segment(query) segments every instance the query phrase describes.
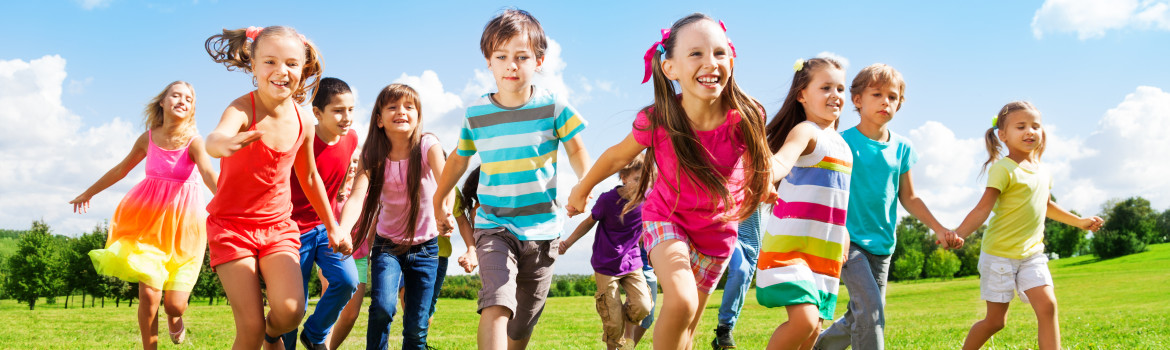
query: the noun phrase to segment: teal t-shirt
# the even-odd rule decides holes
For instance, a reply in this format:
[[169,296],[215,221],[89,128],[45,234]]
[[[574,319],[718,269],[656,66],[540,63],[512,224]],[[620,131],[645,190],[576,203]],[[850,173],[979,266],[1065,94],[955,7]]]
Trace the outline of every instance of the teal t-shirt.
[[890,255],[894,251],[897,219],[897,205],[900,176],[909,170],[918,160],[918,156],[907,139],[890,131],[890,136],[887,142],[874,141],[862,134],[854,127],[841,133],[853,153],[853,168],[850,183],[849,200],[846,225],[852,242],[874,255]]

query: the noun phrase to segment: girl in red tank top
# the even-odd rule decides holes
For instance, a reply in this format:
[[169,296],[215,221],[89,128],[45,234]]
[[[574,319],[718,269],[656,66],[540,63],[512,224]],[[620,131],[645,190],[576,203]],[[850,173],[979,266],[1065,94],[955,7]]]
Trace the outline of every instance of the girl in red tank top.
[[[336,252],[349,255],[351,249],[348,235],[339,234],[323,183],[314,164],[312,118],[303,118],[298,108],[321,75],[320,56],[314,45],[290,27],[273,27],[226,30],[207,39],[206,49],[216,62],[224,64],[229,70],[240,69],[252,73],[256,90],[238,98],[225,110],[217,127],[207,138],[208,154],[221,160],[219,191],[208,206],[207,230],[211,261],[232,304],[236,328],[235,348],[257,348],[263,343],[268,348],[283,348],[279,336],[296,328],[304,314],[305,302],[299,262],[299,229],[291,217],[290,173],[293,169],[312,206],[326,226],[331,246]],[[265,276],[269,314],[265,317],[259,282],[260,274]]]

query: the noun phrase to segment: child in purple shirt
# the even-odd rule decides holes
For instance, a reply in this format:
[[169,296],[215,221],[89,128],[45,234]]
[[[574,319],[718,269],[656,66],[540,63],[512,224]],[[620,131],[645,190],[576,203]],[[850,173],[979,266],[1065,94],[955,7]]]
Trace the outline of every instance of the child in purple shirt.
[[[641,204],[625,210],[633,195],[626,192],[635,190],[638,186],[619,186],[600,195],[592,210],[591,217],[587,217],[567,239],[561,241],[559,252],[563,255],[567,249],[598,223],[600,223],[595,233],[591,262],[594,269],[597,286],[596,303],[603,327],[603,337],[608,349],[618,349],[623,347],[630,337],[624,335],[627,324],[639,324],[649,313],[652,306],[652,297],[642,271],[643,264],[638,242],[642,235]],[[643,155],[639,155],[619,172],[619,176],[625,185],[638,184],[643,164]],[[619,286],[626,291],[626,303],[622,304],[619,294]]]

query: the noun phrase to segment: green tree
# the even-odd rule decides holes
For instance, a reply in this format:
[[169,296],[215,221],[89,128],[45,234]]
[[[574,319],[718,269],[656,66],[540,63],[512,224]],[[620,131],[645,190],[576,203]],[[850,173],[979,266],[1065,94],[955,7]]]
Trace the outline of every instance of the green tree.
[[978,264],[979,257],[981,253],[981,243],[983,234],[987,227],[985,224],[965,239],[963,247],[954,251],[960,262],[960,268],[954,277],[970,276],[979,275]]
[[9,276],[5,281],[5,291],[20,302],[29,304],[29,310],[33,310],[38,298],[51,296],[57,290],[57,262],[56,251],[52,248],[53,240],[50,227],[42,220],[33,221],[31,230],[21,235],[18,244],[17,253],[10,257],[7,262]]
[[904,248],[904,252],[900,258],[892,263],[893,269],[890,277],[895,280],[910,280],[919,278],[922,274],[924,261],[924,255],[916,249]]
[[[1067,225],[1058,221],[1046,218],[1045,222],[1044,237],[1045,253],[1054,253],[1061,258],[1073,257],[1085,253],[1090,243],[1086,237],[1086,231],[1074,226]],[[1081,215],[1073,211],[1072,214]]]
[[1106,203],[1104,217],[1106,221],[1102,229],[1095,233],[1092,242],[1094,253],[1100,258],[1105,259],[1117,257],[1144,251],[1147,245],[1156,241],[1157,236],[1155,229],[1156,218],[1148,200],[1140,197],[1133,197],[1118,201],[1110,201]]
[[104,224],[97,224],[92,232],[84,234],[73,241],[71,247],[73,254],[69,262],[67,282],[71,291],[80,291],[82,295],[82,307],[84,307],[86,293],[94,297],[104,293],[93,293],[101,288],[102,278],[96,271],[92,261],[88,254],[91,250],[104,248],[109,228]]
[[1166,243],[1170,243],[1170,209],[1165,210],[1156,218],[1156,228],[1161,238],[1161,242]]
[[924,269],[925,277],[951,279],[960,270],[961,262],[955,253],[942,248],[936,248],[925,260]]
[[225,293],[217,276],[210,266],[210,253],[206,250],[203,261],[203,265],[200,271],[198,279],[193,289],[192,294],[197,297],[208,298],[208,305],[214,305],[217,298],[223,297]]

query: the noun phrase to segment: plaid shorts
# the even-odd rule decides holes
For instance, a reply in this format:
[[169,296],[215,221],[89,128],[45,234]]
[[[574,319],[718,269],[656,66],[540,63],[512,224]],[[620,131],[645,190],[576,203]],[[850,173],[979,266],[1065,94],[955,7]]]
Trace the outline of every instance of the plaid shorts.
[[687,244],[689,248],[691,268],[694,275],[699,291],[709,294],[713,292],[729,262],[729,257],[720,258],[709,256],[698,251],[685,235],[671,222],[659,221],[643,221],[643,231],[642,242],[648,252],[653,250],[660,243],[673,239],[681,241]]

